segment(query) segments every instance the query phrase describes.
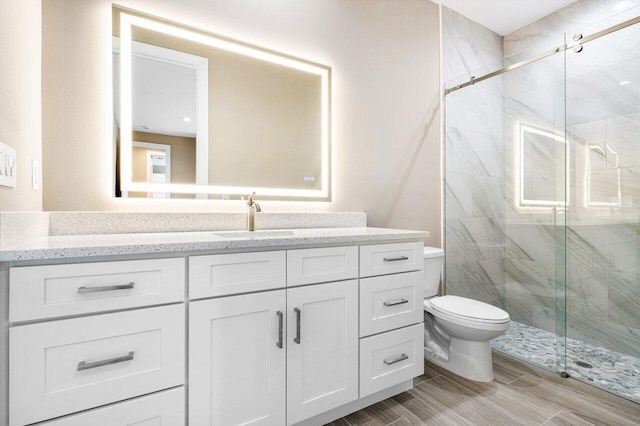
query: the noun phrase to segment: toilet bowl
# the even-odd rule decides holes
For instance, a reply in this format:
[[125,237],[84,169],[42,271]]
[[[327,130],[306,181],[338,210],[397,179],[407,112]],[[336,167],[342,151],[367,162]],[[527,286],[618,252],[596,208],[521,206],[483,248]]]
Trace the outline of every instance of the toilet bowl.
[[509,314],[501,309],[486,303],[454,295],[437,296],[440,280],[444,251],[426,246],[424,252],[425,293],[424,305],[425,337],[424,358],[458,375],[474,381],[489,382],[493,380],[490,340],[508,331],[510,321]]

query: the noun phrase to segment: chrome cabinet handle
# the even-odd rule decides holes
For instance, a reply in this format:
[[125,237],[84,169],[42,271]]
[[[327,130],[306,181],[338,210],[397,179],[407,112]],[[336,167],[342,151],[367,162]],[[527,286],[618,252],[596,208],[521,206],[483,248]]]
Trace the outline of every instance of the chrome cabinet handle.
[[77,371],[81,371],[95,368],[103,366],[110,365],[123,362],[130,361],[134,359],[134,351],[130,351],[127,355],[122,356],[100,361],[92,362],[87,362],[83,361],[79,362],[77,367]]
[[409,358],[409,356],[405,354],[401,354],[401,355],[395,358],[387,359],[383,360],[386,365],[390,365],[400,362]]
[[278,340],[275,345],[279,348],[283,348],[283,312],[277,310],[277,314],[279,322]]
[[401,261],[405,260],[409,260],[410,259],[406,256],[398,256],[400,257],[390,258],[383,258],[384,261],[387,262]]
[[383,302],[383,305],[389,307],[407,303],[410,302],[406,299],[399,299],[399,300],[388,302]]
[[294,308],[294,311],[296,315],[296,337],[294,338],[294,342],[298,344],[300,344],[301,340],[301,310],[298,308]]
[[77,293],[79,294],[99,292],[112,291],[118,290],[133,289],[135,285],[134,281],[127,284],[119,285],[88,287],[82,286],[78,288]]

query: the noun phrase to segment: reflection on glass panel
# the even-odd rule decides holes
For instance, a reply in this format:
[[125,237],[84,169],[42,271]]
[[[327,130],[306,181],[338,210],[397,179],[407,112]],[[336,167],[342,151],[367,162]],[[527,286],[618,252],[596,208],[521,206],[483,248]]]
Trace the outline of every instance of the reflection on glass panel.
[[518,190],[517,207],[534,206],[555,206],[566,205],[565,182],[566,168],[565,153],[565,138],[551,131],[520,123],[516,123],[516,148],[515,169],[516,186]]
[[621,186],[621,178],[619,166],[619,155],[606,143],[604,148],[596,144],[586,144],[586,171],[585,194],[586,207],[605,207],[620,206],[622,197]]

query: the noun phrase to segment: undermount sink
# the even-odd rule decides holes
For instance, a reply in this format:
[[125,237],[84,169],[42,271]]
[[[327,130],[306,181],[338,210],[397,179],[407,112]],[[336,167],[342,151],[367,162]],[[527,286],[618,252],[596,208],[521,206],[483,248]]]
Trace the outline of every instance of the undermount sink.
[[262,238],[285,237],[294,235],[294,231],[288,230],[263,230],[261,231],[240,231],[218,232],[212,233],[216,236],[224,238],[247,238],[251,239]]

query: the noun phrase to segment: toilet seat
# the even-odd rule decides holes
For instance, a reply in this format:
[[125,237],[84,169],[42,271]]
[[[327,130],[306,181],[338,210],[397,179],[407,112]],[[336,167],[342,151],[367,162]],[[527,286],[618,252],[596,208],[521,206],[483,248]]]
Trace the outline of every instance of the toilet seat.
[[499,308],[489,304],[475,300],[457,296],[447,295],[448,296],[436,297],[429,300],[429,305],[434,311],[447,316],[476,323],[495,324],[502,324],[510,322],[509,314],[503,310]]

